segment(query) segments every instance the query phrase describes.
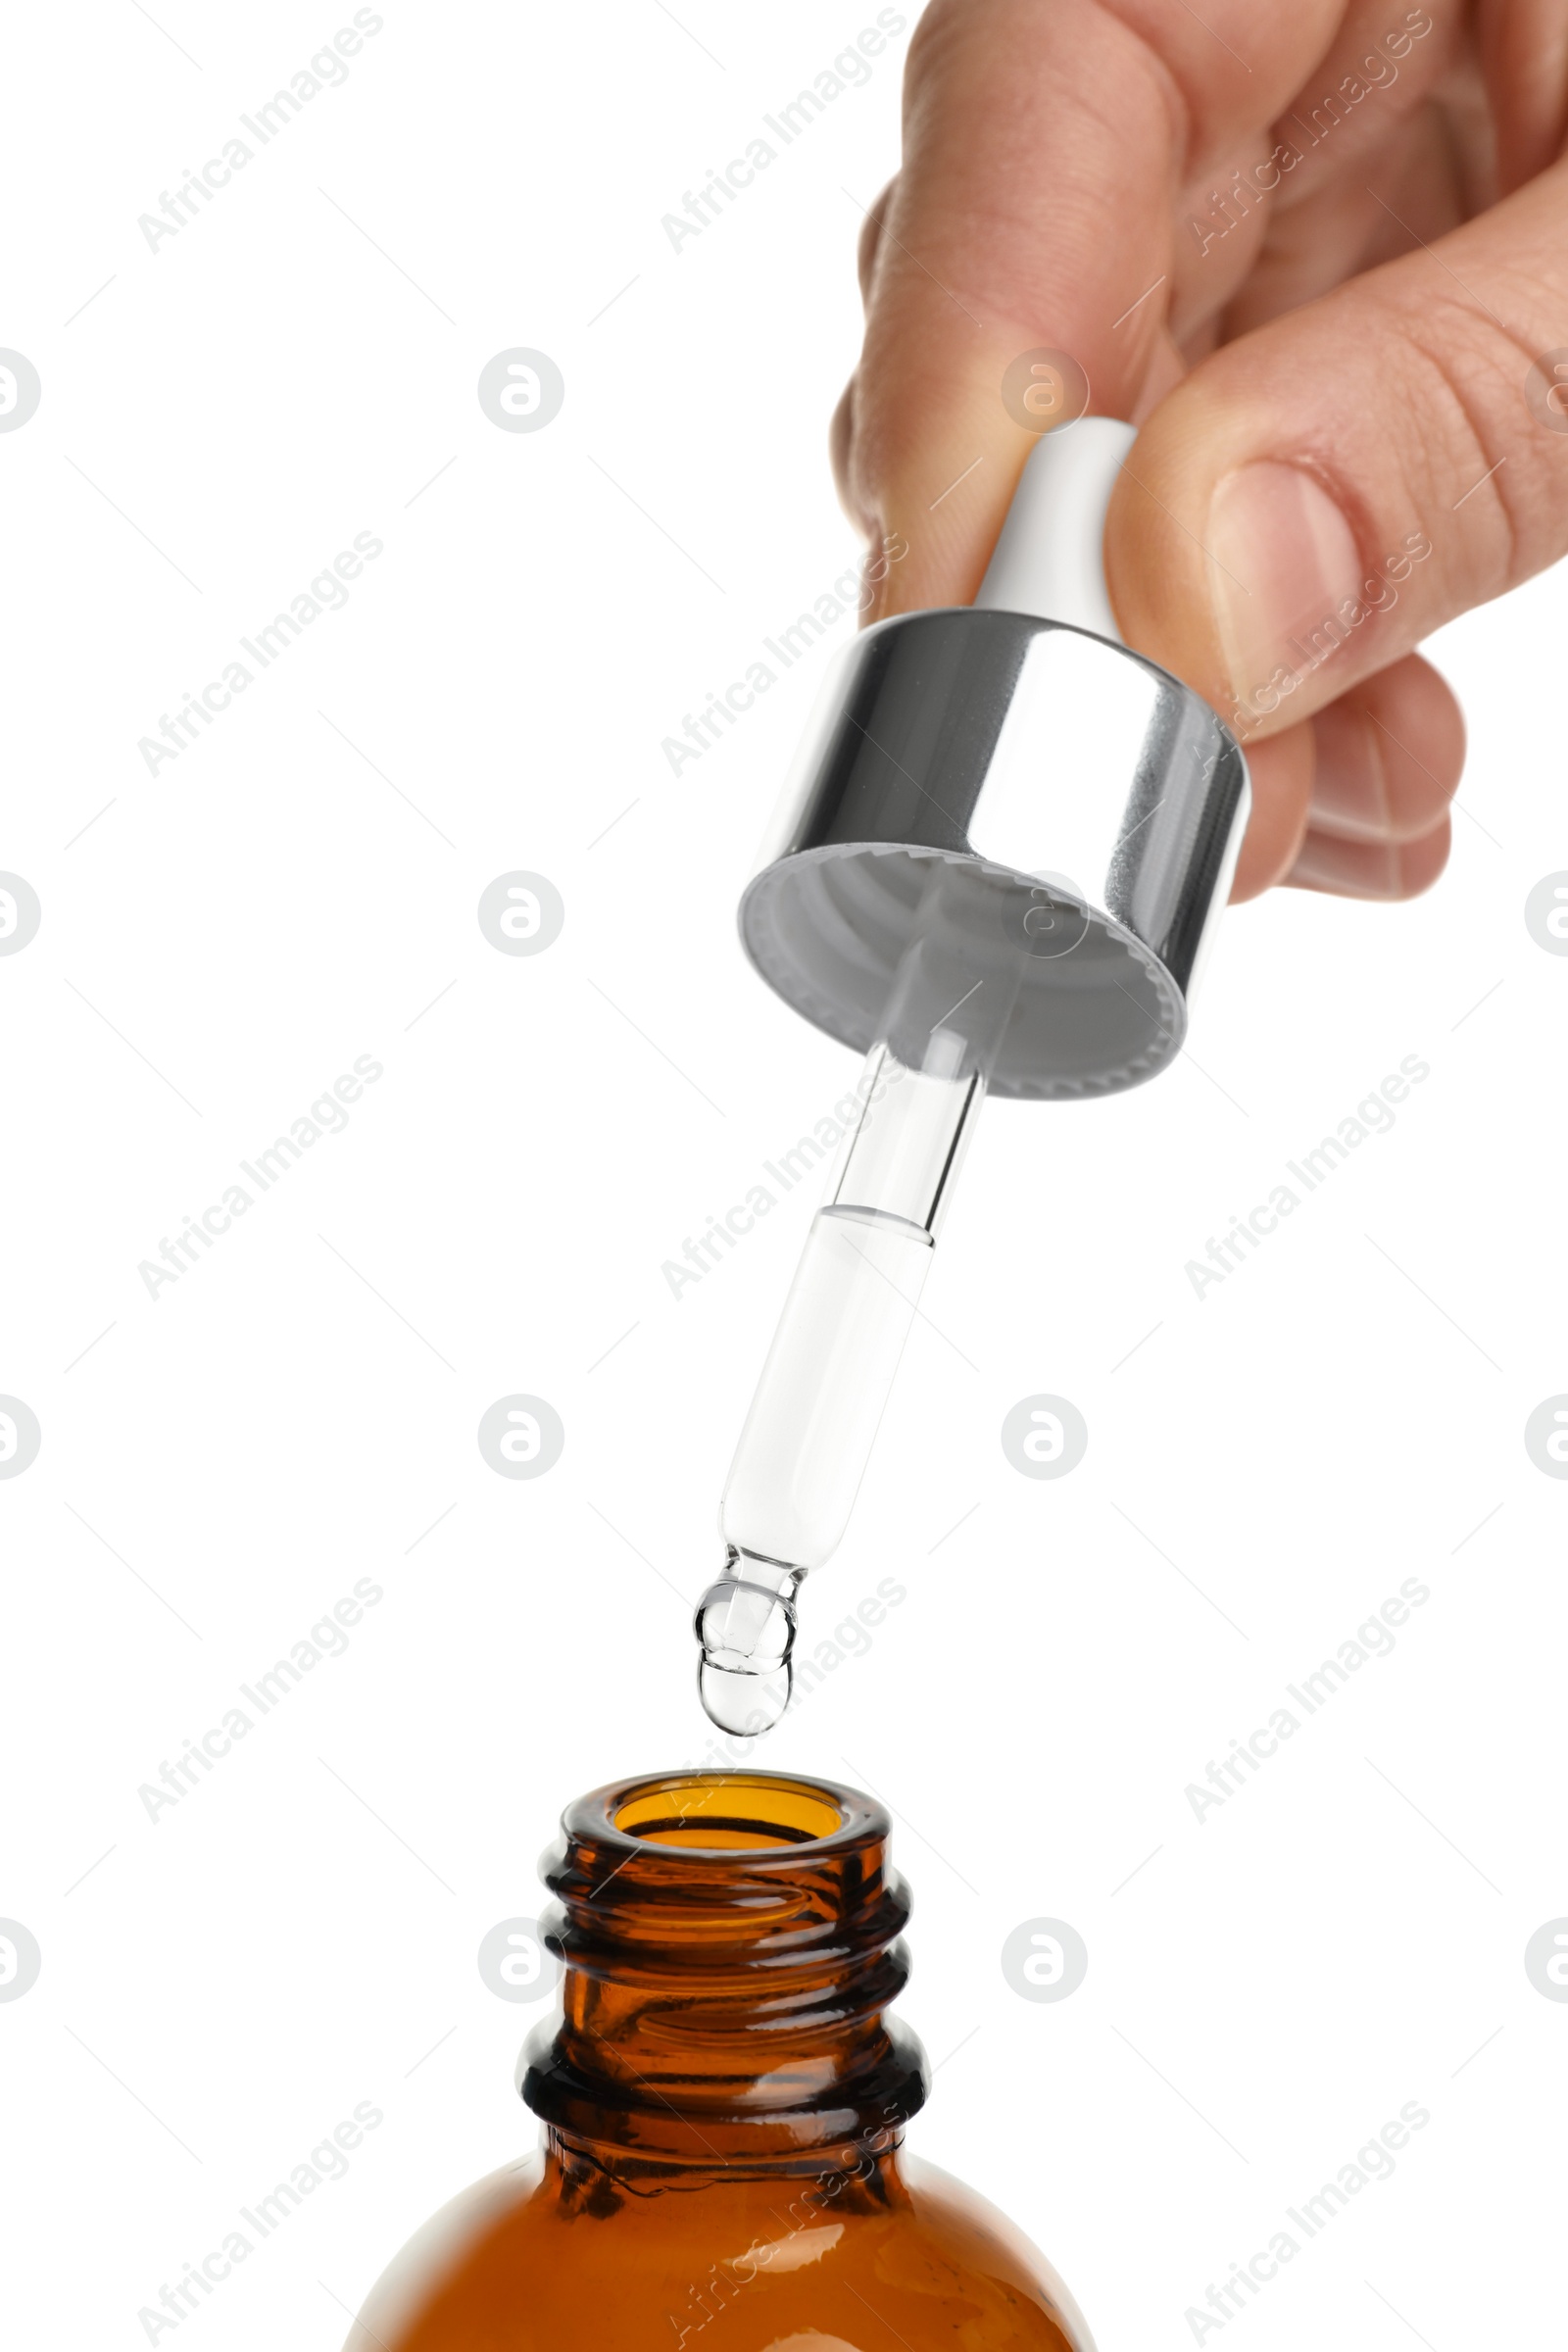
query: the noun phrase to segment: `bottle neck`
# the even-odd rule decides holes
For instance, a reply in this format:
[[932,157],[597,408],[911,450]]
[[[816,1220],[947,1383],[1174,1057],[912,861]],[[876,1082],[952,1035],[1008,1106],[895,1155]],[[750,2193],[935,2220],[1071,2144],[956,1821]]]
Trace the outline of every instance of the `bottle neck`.
[[744,1772],[677,1775],[604,1788],[570,1808],[543,1870],[555,1902],[545,1921],[546,1941],[564,1964],[561,2018],[532,2036],[519,2069],[520,2094],[544,2123],[563,2167],[734,2174],[736,2168],[868,2180],[888,2159],[926,2093],[926,2064],[915,2037],[884,2013],[906,1982],[907,1889],[887,1862],[889,1820],[870,1800],[834,1785]]

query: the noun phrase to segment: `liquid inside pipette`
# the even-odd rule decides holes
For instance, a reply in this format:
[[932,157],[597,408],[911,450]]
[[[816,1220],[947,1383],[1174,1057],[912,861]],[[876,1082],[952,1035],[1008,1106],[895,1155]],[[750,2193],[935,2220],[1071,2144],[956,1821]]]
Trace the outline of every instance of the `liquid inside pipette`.
[[699,1613],[702,1699],[711,1719],[731,1732],[756,1732],[777,1721],[788,1701],[795,1595],[806,1570],[822,1564],[837,1545],[863,1473],[930,1263],[931,1237],[913,1226],[831,1202],[817,1211],[740,1441],[723,1498],[721,1525],[730,1544],[725,1574],[707,1594]]
[[726,1567],[698,1604],[699,1689],[710,1719],[731,1734],[754,1735],[776,1724],[789,1702],[797,1596],[804,1576],[831,1556],[845,1531],[918,1304],[939,1228],[1016,996],[1027,948],[1026,899],[1009,926],[1000,898],[977,923],[974,880],[943,867],[927,887],[889,1000],[882,1042],[872,1049],[857,1090],[861,1107],[812,1225],[737,1447],[720,1506]]

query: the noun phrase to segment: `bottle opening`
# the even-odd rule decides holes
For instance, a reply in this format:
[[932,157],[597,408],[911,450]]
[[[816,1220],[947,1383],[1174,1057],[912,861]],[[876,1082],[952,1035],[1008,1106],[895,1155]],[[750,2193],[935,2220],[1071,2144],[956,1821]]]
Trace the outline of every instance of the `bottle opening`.
[[604,1786],[565,1808],[562,1838],[541,1865],[553,1903],[540,1920],[544,1942],[564,1963],[560,2013],[538,2026],[523,2054],[518,2089],[558,2142],[600,2169],[823,2166],[825,2152],[876,2132],[898,2136],[926,2094],[924,2060],[912,2034],[887,2012],[906,1982],[907,1888],[888,1860],[889,1817],[875,1799],[834,1782],[743,1768],[653,1773]]
[[824,1789],[779,1776],[707,1773],[672,1776],[637,1789],[612,1813],[613,1828],[656,1845],[711,1850],[760,1850],[800,1845],[830,1837],[844,1827],[845,1811]]

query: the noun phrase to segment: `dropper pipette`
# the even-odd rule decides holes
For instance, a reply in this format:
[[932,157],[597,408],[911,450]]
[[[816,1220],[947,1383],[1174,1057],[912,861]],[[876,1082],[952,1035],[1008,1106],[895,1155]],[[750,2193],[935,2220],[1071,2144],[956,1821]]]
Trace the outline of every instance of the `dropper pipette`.
[[[700,1691],[710,1718],[731,1733],[755,1734],[775,1724],[788,1704],[797,1592],[805,1575],[832,1555],[845,1531],[918,1305],[941,1224],[1017,993],[1037,901],[938,863],[931,875],[873,1047],[856,1091],[861,1104],[812,1224],[737,1446],[721,1501],[720,1529],[728,1548],[725,1570],[698,1606]],[[993,901],[977,921],[977,891]]]
[[1090,416],[1043,434],[1028,459],[974,606],[896,613],[844,649],[826,682],[740,911],[743,943],[760,976],[808,1020],[869,1055],[858,1092],[863,1104],[814,1222],[738,1446],[720,1508],[727,1566],[697,1608],[702,1701],[721,1729],[764,1731],[788,1705],[797,1591],[842,1538],[913,1317],[960,1159],[986,1091],[1033,1102],[1082,1102],[1141,1084],[1172,1064],[1232,879],[1250,802],[1246,762],[1235,737],[1196,692],[1121,642],[1102,561],[1105,515],[1135,435],[1131,425]]

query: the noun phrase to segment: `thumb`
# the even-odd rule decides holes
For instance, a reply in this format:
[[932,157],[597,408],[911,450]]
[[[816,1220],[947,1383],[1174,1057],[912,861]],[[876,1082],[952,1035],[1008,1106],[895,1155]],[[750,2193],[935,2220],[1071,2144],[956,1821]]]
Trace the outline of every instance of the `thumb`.
[[1568,166],[1558,165],[1467,226],[1349,282],[1212,354],[1157,406],[1131,453],[1108,516],[1105,567],[1126,638],[1203,693],[1242,736],[1267,735],[1293,725],[1398,659],[1441,623],[1511,587],[1568,552]]

